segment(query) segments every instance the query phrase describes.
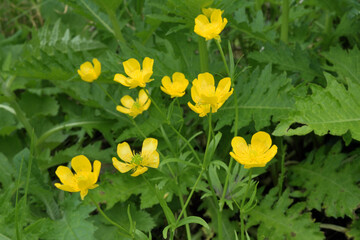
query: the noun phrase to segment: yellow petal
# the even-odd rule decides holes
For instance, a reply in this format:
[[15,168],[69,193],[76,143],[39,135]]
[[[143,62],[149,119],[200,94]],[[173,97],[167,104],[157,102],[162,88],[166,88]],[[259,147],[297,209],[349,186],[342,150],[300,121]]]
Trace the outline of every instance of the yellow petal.
[[97,160],[95,160],[93,164],[93,170],[95,181],[94,183],[96,183],[98,179],[101,167],[101,162]]
[[232,147],[235,154],[241,156],[249,156],[249,149],[247,144],[244,138],[240,137],[234,137],[231,142]]
[[125,86],[129,87],[129,85],[127,79],[124,75],[120,74],[115,74],[114,78],[114,82],[115,81]]
[[143,59],[143,65],[142,63],[143,69],[143,71],[147,73],[152,73],[153,71],[153,67],[154,59],[148,58],[150,57],[145,57],[144,61]]
[[76,173],[85,172],[91,172],[92,168],[91,164],[87,157],[83,155],[81,155],[74,157],[71,161],[71,166],[75,171]]
[[141,174],[142,174],[148,170],[148,168],[146,167],[139,166],[133,174],[130,175],[134,177],[135,177]]
[[164,76],[161,81],[164,88],[169,89],[171,89],[172,88],[172,84],[171,80],[168,76]]
[[129,114],[130,113],[130,109],[122,107],[123,106],[118,105],[117,107],[116,105],[116,110],[120,112],[125,114]]
[[116,169],[122,173],[125,173],[134,168],[134,165],[132,164],[123,163],[119,161],[114,157],[112,159],[113,165]]
[[82,79],[84,79],[85,75],[82,73],[80,69],[77,70],[77,71],[79,75],[81,78]]
[[191,89],[191,95],[192,99],[196,104],[200,102],[201,98],[200,100],[200,95],[198,91],[196,86],[193,85]]
[[142,106],[146,103],[149,98],[147,92],[146,94],[145,90],[141,89],[139,92],[139,104]]
[[134,72],[139,71],[140,71],[140,65],[138,61],[136,59],[132,58],[124,62],[123,63],[124,68],[125,72],[128,76],[132,76]]
[[261,131],[259,131],[252,136],[251,143],[251,149],[258,154],[262,154],[266,151],[271,147],[272,141],[270,136],[268,133]]
[[244,164],[244,168],[247,169],[255,167],[263,167],[267,164],[265,163],[251,163],[247,164]]
[[92,61],[94,65],[94,69],[97,76],[98,77],[100,75],[101,71],[101,63],[97,60],[99,59],[94,58]]
[[143,143],[142,148],[141,156],[144,157],[148,155],[150,155],[155,151],[156,151],[158,143],[158,140],[153,138],[146,138]]
[[93,65],[89,62],[88,61],[86,62],[82,64],[81,63],[80,69],[81,71],[84,75],[89,73],[89,72],[93,71],[94,68]]
[[122,100],[120,100],[123,106],[130,109],[133,105],[135,102],[133,98],[127,95],[124,96],[120,99]]
[[200,28],[204,26],[205,25],[209,24],[209,20],[205,15],[202,14],[198,15],[195,19],[195,28],[197,24],[199,27]]
[[62,191],[74,192],[78,192],[79,190],[80,189],[76,189],[72,186],[68,185],[63,185],[59,183],[55,183],[54,185],[59,189],[64,190]]
[[149,110],[148,109],[150,106],[151,102],[150,98],[145,104],[143,107],[143,111]]
[[211,23],[220,23],[218,24],[222,23],[222,19],[221,14],[222,16],[222,11],[219,9],[214,9],[211,14]]
[[123,143],[118,144],[117,149],[117,153],[120,159],[126,162],[131,162],[133,157],[133,152],[132,154],[131,149],[128,143],[127,142],[123,142]]
[[202,88],[203,87],[208,87],[212,86],[215,87],[215,84],[213,75],[207,72],[203,73],[202,73],[198,75],[198,78],[200,82]]
[[206,17],[210,19],[212,12],[216,9],[212,8],[202,8],[202,12]]
[[231,79],[228,77],[221,79],[218,84],[216,91],[216,95],[219,97],[220,97],[225,94],[229,92],[231,85]]
[[80,192],[81,200],[84,200],[84,198],[88,193],[88,189],[82,189]]
[[63,166],[59,166],[55,172],[55,173],[63,184],[67,185],[72,186],[75,184],[74,181],[74,176],[71,170],[67,167]]
[[276,145],[273,145],[268,151],[264,153],[263,160],[263,162],[267,163],[268,162],[273,159],[276,154],[278,149]]
[[159,164],[159,153],[156,151],[155,151],[143,158],[142,165],[148,167],[154,168],[158,168]]

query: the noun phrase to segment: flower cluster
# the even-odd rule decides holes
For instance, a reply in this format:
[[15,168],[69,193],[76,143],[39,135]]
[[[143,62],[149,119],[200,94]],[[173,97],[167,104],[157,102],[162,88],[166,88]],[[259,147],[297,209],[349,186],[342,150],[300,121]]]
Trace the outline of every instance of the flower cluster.
[[[116,110],[129,116],[134,118],[148,110],[152,101],[149,93],[145,88],[147,83],[153,81],[152,77],[153,71],[154,60],[146,56],[142,63],[142,69],[137,59],[131,58],[123,62],[124,71],[127,76],[119,73],[116,73],[113,80],[131,89],[139,87],[138,98],[134,99],[128,95],[123,96],[120,100],[121,104],[116,106]],[[209,112],[215,113],[233,93],[234,89],[231,86],[231,79],[228,77],[221,79],[215,88],[215,79],[211,73],[206,72],[197,75],[199,76],[192,81],[191,93],[191,97],[194,103],[188,102],[188,106],[201,117],[206,116]],[[90,189],[96,188],[101,166],[101,164],[97,159],[92,166],[88,158],[83,155],[75,156],[71,161],[71,166],[74,170],[75,174],[67,167],[63,166],[59,166],[55,173],[59,178],[61,183],[55,183],[56,187],[62,190],[70,192],[80,192],[81,199],[84,199]],[[132,171],[131,176],[136,177],[146,172],[150,168],[158,168],[160,159],[157,149],[158,144],[158,140],[153,138],[147,138],[143,141],[141,153],[134,153],[127,142],[123,142],[117,145],[117,154],[120,160],[115,157],[112,158],[113,165],[119,172],[124,173]],[[270,135],[261,131],[254,134],[249,145],[246,142],[243,137],[234,137],[231,142],[233,150],[230,154],[237,162],[244,165],[244,168],[263,167],[277,154],[277,146],[272,144]],[[203,9],[203,13],[196,17],[195,22],[194,32],[207,40],[214,39],[220,41],[220,34],[227,23],[227,19],[222,17],[223,10],[209,8]],[[162,77],[160,89],[172,98],[176,98],[184,96],[189,83],[184,74],[176,71],[171,77],[167,76]],[[100,77],[101,69],[101,63],[95,58],[91,62],[84,62],[77,71],[81,79],[87,82],[92,82]]]

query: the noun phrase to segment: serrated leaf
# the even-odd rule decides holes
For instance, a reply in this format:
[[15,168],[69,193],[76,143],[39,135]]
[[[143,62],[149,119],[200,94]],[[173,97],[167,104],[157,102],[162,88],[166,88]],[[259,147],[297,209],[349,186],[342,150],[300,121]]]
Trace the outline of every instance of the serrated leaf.
[[310,82],[316,77],[323,78],[321,73],[319,64],[313,61],[308,52],[300,48],[297,44],[293,50],[286,45],[282,43],[278,45],[265,44],[264,49],[260,52],[253,52],[249,54],[249,58],[251,58],[259,62],[266,63],[271,63],[279,67],[280,70],[292,71],[293,72],[300,73],[302,77],[306,82]]
[[247,229],[255,225],[259,225],[257,233],[257,239],[283,239],[306,240],[310,239],[315,240],[319,240],[324,238],[323,234],[320,231],[320,223],[314,223],[311,217],[311,212],[305,212],[304,214],[305,203],[300,202],[291,206],[293,200],[289,198],[289,189],[286,190],[279,199],[278,196],[278,190],[275,188],[268,193],[258,206],[253,209],[246,224]]
[[[285,135],[304,135],[312,131],[321,136],[329,133],[337,136],[345,134],[349,130],[355,140],[360,140],[360,104],[358,100],[358,97],[360,93],[360,85],[349,80],[348,90],[341,84],[337,82],[335,78],[329,74],[325,73],[325,75],[327,82],[327,87],[323,88],[315,84],[311,84],[310,87],[313,94],[297,98],[296,103],[297,112],[279,123],[272,135],[280,136]],[[303,126],[296,128],[290,128],[293,123],[303,124]]]
[[350,217],[354,217],[353,212],[360,204],[360,190],[357,184],[358,179],[357,175],[360,171],[359,158],[352,161],[346,161],[352,154],[348,155],[340,153],[341,147],[341,143],[339,142],[330,150],[327,152],[325,146],[316,151],[310,153],[306,160],[290,168],[291,174],[288,175],[292,185],[303,188],[307,197],[307,207],[316,209],[319,211],[325,210],[326,215],[330,217],[342,217],[346,216]]
[[[272,74],[272,65],[268,65],[260,72],[259,68],[255,69],[250,76],[246,76],[243,78],[238,78],[243,81],[238,81],[235,91],[238,96],[238,109],[239,111],[238,128],[248,126],[253,120],[255,123],[255,128],[259,130],[271,124],[271,121],[276,122],[292,113],[295,110],[294,105],[294,100],[291,92],[293,88],[291,80],[287,78],[285,74],[278,75]],[[230,101],[223,106],[213,118],[218,119],[215,130],[217,130],[226,125],[229,125],[233,126],[232,122],[234,118],[234,103]]]
[[49,96],[39,96],[32,94],[28,92],[24,92],[21,96],[19,103],[21,107],[28,117],[43,116],[55,116],[58,112],[59,106],[56,100],[53,98]]
[[346,78],[350,78],[354,83],[360,84],[360,52],[358,48],[356,47],[347,51],[340,48],[341,47],[337,47],[335,48],[331,48],[329,52],[326,52],[322,54],[333,64],[333,66],[328,68],[338,73],[342,78],[345,83],[346,83]]

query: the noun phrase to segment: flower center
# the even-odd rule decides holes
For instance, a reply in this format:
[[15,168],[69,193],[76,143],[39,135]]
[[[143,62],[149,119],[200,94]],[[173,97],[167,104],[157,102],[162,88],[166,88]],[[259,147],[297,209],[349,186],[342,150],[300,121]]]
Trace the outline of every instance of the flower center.
[[89,185],[89,178],[88,173],[82,173],[80,172],[79,174],[75,174],[75,178],[77,182],[77,184],[80,189],[84,189],[85,188]]
[[140,165],[141,164],[143,159],[141,155],[139,154],[135,154],[133,158],[132,159],[132,163],[138,165]]

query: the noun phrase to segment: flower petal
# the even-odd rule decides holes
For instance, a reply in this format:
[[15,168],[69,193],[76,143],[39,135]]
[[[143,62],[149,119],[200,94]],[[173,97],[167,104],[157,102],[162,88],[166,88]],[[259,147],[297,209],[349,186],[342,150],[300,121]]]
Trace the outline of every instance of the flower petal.
[[120,112],[125,114],[129,114],[131,112],[130,109],[122,107],[123,106],[118,105],[117,107],[116,105],[116,110]]
[[92,71],[93,71],[94,68],[92,64],[88,61],[86,62],[82,64],[81,63],[80,69],[83,74],[87,74]]
[[132,154],[131,149],[128,143],[127,142],[123,142],[123,143],[118,144],[117,149],[117,153],[120,159],[124,161],[129,163],[131,162],[133,157],[133,152]]
[[220,23],[218,24],[222,23],[222,11],[219,9],[214,9],[211,14],[210,21],[212,23]]
[[91,164],[89,160],[86,156],[82,155],[80,155],[73,158],[72,158],[71,162],[71,166],[75,171],[76,173],[85,172],[91,172],[92,168]]
[[249,157],[249,148],[244,138],[240,137],[234,137],[231,142],[232,147],[235,154],[242,157],[244,156]]
[[122,105],[127,108],[131,108],[135,102],[133,98],[128,95],[126,95],[122,97],[120,101],[121,101]]
[[101,73],[101,63],[97,60],[99,59],[94,58],[92,61],[94,65],[94,69],[97,76],[98,77]]
[[146,156],[150,155],[155,151],[156,151],[158,143],[158,140],[153,138],[146,138],[143,143],[142,148],[141,156],[145,158]]
[[251,149],[258,154],[262,154],[266,151],[271,147],[272,141],[270,136],[268,133],[261,131],[259,131],[252,136],[251,143]]
[[115,81],[125,86],[129,87],[130,85],[128,83],[127,79],[124,75],[120,74],[115,74],[114,78],[114,82]]
[[148,167],[154,168],[158,168],[159,164],[159,153],[156,151],[155,151],[149,155],[145,156],[142,162],[142,165]]
[[59,189],[64,190],[62,191],[74,192],[78,192],[79,190],[80,189],[76,189],[72,186],[68,185],[63,185],[59,183],[55,183],[54,185]]
[[164,88],[169,89],[171,89],[173,84],[172,84],[171,80],[168,76],[164,76],[161,81]]
[[273,159],[276,154],[278,149],[276,145],[273,145],[269,150],[265,152],[263,158],[263,162],[267,163],[268,162],[272,159]]
[[141,89],[139,92],[139,104],[142,106],[146,103],[149,98],[147,93],[145,92],[146,90]]
[[215,83],[213,75],[207,72],[203,73],[202,73],[198,75],[198,78],[200,82],[200,86],[201,88],[205,88],[214,87],[215,89]]
[[55,172],[55,173],[63,184],[66,185],[72,186],[75,185],[74,178],[74,176],[71,170],[67,167],[63,166],[59,166]]
[[136,171],[132,174],[130,175],[134,177],[135,177],[141,174],[142,174],[148,170],[148,169],[149,168],[140,166],[138,167],[137,167]]
[[150,107],[151,101],[149,98],[148,100],[143,106],[143,111],[145,111]]
[[80,192],[81,200],[84,200],[84,198],[88,193],[88,189],[86,188],[87,189],[82,189]]
[[185,75],[179,72],[175,72],[172,76],[173,81],[174,85],[174,86],[178,92],[184,92],[187,87],[189,83],[189,82],[185,77]]
[[142,68],[143,66],[143,71],[147,73],[151,73],[152,75],[153,69],[154,59],[148,58],[150,57],[145,57],[145,59],[143,61]]
[[138,71],[140,71],[141,67],[140,69],[140,64],[136,59],[132,58],[128,59],[127,61],[123,62],[123,64],[125,72],[127,75],[132,77],[133,73],[133,72]]
[[112,159],[113,165],[116,169],[122,173],[125,173],[134,168],[134,165],[132,164],[123,163],[119,161],[114,157]]
[[95,160],[93,164],[93,171],[95,182],[93,183],[96,183],[98,179],[101,167],[101,162],[97,160]]

